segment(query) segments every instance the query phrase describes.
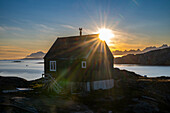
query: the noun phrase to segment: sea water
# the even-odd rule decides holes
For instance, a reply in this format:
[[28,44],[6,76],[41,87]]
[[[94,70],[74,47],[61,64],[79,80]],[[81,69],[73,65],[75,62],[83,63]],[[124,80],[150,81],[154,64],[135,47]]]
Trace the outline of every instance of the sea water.
[[[42,77],[42,75],[44,72],[44,67],[43,60],[18,60],[22,62],[15,62],[15,60],[1,60],[0,63],[0,76],[14,76],[23,78],[27,80],[34,80]],[[122,70],[123,69],[130,71],[132,71],[143,76],[146,75],[149,77],[167,76],[169,76],[170,78],[170,66],[144,66],[140,65],[122,64],[114,64],[114,67],[116,67]]]
[[137,73],[135,74],[139,74],[143,76],[147,75],[147,77],[155,77],[166,76],[170,77],[170,66],[146,66],[142,65],[128,64],[114,64],[114,67],[117,68],[121,69],[122,71],[123,69],[126,70],[131,71]]
[[42,75],[44,72],[44,67],[43,60],[16,60],[18,61],[14,60],[1,60],[0,63],[0,76],[12,76],[19,77],[23,78],[27,80],[34,80],[42,77]]

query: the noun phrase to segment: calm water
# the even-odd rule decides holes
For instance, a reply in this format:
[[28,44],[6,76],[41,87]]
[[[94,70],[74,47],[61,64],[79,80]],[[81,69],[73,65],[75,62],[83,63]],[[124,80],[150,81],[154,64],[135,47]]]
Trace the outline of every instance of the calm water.
[[9,61],[0,61],[0,76],[15,76],[23,78],[27,80],[33,80],[41,77],[44,72],[44,66],[43,64],[39,64],[39,62],[43,62],[43,60],[21,60],[21,62],[14,62],[11,60],[7,60]]
[[116,67],[120,69],[124,69],[130,71],[132,71],[136,73],[144,76],[145,75],[149,76],[147,77],[152,77],[165,76],[169,76],[170,78],[170,66],[144,66],[140,65],[128,64],[115,64],[114,67]]
[[[41,77],[44,72],[44,66],[43,64],[39,64],[39,62],[43,62],[43,60],[21,60],[21,62],[14,62],[11,60],[7,60],[9,61],[0,61],[0,76],[15,76],[23,78],[27,80],[33,80]],[[124,69],[135,72],[136,73],[142,75],[147,75],[148,77],[165,76],[170,76],[170,66],[143,66],[137,65],[119,64],[115,64],[115,67],[122,69]]]

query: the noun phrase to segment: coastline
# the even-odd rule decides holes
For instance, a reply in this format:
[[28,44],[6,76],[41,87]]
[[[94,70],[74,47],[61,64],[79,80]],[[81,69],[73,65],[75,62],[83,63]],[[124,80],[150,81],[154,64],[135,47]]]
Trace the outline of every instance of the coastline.
[[117,65],[131,65],[144,66],[170,66],[170,64],[169,64],[165,65],[167,64],[161,64],[163,65],[159,64],[144,64],[132,63],[114,63]]
[[[14,112],[31,112],[35,113],[40,112],[57,112],[61,113],[66,112],[68,113],[87,112],[91,113],[96,112],[109,112],[109,111],[122,113],[127,112],[143,113],[148,112],[146,113],[159,112],[168,112],[170,109],[170,90],[169,92],[170,84],[170,77],[156,78],[144,77],[129,71],[123,70],[116,68],[113,74],[118,76],[114,76],[115,83],[115,87],[109,90],[101,90],[90,93],[87,95],[79,95],[61,94],[57,94],[51,90],[50,92],[46,89],[42,89],[42,79],[38,79],[30,81],[25,80],[17,77],[0,77],[0,112],[6,112],[10,110]],[[21,91],[5,93],[1,92],[4,90],[16,90],[16,88],[30,88],[34,90],[26,91]],[[3,83],[3,88],[2,86]]]

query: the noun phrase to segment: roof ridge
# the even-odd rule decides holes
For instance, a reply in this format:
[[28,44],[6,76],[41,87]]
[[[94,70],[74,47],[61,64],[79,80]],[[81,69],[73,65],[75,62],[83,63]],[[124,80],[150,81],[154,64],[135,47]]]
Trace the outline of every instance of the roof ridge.
[[72,38],[83,37],[94,36],[95,38],[96,35],[100,35],[98,34],[89,34],[87,35],[80,35],[82,36],[78,35],[76,36],[71,36],[61,37],[57,37],[58,39],[65,38]]

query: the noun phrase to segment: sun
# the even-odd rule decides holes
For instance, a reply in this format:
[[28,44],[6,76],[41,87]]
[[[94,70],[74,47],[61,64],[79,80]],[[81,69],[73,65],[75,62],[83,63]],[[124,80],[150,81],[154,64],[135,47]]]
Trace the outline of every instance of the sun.
[[101,40],[106,42],[109,43],[111,38],[113,38],[115,36],[112,30],[104,28],[98,30],[99,36],[99,37]]

